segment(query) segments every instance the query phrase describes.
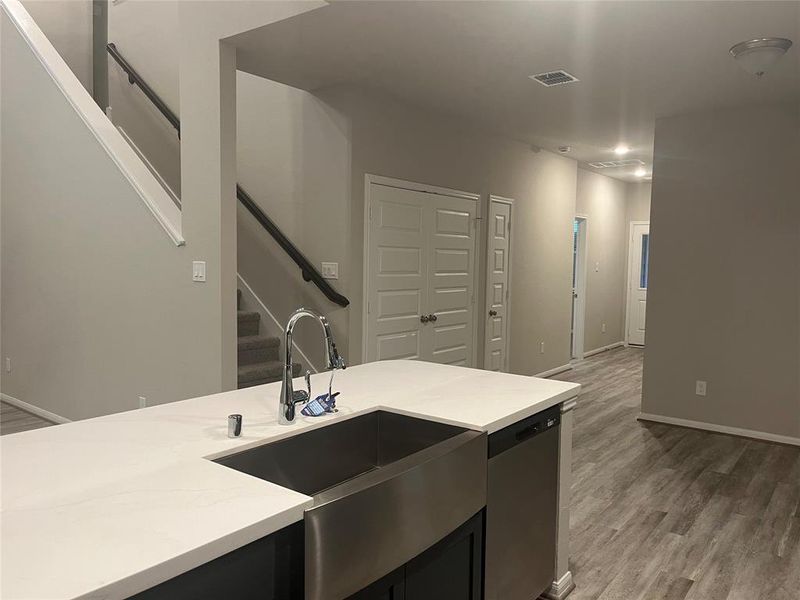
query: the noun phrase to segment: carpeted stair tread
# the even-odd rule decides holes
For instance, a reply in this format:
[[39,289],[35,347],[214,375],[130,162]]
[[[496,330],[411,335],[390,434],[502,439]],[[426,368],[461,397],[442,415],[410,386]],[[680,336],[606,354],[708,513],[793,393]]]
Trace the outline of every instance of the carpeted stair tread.
[[250,336],[240,336],[238,339],[238,365],[242,366],[278,360],[282,357],[279,355],[280,339],[274,336],[270,337],[266,336],[252,335]]
[[[283,362],[278,360],[262,362],[246,365],[240,365],[238,368],[238,381],[239,387],[247,387],[253,382],[267,383],[271,382],[278,381],[282,378],[283,368]],[[293,376],[299,375],[301,365],[296,362],[293,366]]]
[[260,316],[258,312],[254,311],[245,311],[239,310],[237,313],[237,328],[239,336],[255,336],[259,334],[260,320]]
[[238,350],[241,351],[251,350],[263,348],[272,348],[280,346],[280,338],[273,336],[267,336],[253,335],[251,336],[242,336],[238,337]]

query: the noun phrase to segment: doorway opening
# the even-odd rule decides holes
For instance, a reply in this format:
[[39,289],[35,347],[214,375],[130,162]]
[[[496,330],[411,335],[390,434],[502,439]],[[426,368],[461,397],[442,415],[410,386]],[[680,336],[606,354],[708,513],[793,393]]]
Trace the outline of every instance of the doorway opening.
[[572,316],[570,337],[571,359],[582,359],[584,354],[584,329],[586,298],[587,228],[588,222],[585,216],[576,216],[573,223],[573,262],[572,285]]

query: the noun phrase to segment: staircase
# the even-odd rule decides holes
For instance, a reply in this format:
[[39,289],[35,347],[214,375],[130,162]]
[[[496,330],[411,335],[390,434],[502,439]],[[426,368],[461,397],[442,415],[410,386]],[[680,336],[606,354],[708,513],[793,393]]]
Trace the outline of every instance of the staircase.
[[[253,311],[241,310],[241,291],[237,289],[238,325],[238,385],[239,389],[280,381],[283,373],[283,362],[280,351],[280,341],[278,337],[260,336],[260,313]],[[299,375],[301,367],[300,363],[293,363],[293,376]]]

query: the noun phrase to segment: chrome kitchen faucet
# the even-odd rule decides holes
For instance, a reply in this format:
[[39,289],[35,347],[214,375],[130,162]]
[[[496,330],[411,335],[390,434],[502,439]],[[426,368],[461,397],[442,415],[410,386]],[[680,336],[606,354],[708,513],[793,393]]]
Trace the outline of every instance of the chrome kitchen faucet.
[[290,424],[295,420],[295,405],[311,401],[310,371],[305,375],[307,390],[293,391],[292,363],[292,341],[294,328],[298,321],[304,317],[309,317],[318,321],[322,327],[325,339],[325,346],[326,368],[332,371],[336,369],[346,369],[345,361],[339,354],[334,343],[329,323],[325,317],[305,308],[299,308],[291,315],[285,328],[284,341],[285,360],[279,406],[279,423],[285,425]]

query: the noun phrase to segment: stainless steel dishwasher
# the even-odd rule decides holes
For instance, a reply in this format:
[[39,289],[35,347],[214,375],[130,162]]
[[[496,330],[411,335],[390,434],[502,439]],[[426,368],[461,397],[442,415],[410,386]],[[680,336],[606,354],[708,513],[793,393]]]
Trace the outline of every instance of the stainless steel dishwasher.
[[486,517],[485,600],[533,600],[548,588],[553,581],[555,568],[559,445],[560,404],[490,435],[488,442],[488,484]]

